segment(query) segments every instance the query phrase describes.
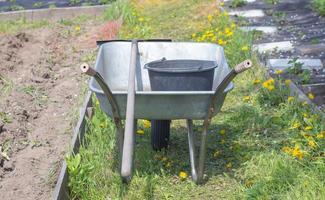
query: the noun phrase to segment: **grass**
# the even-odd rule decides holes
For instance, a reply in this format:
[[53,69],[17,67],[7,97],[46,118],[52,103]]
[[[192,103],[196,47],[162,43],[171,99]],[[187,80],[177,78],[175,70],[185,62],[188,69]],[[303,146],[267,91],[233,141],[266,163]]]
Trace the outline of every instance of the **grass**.
[[313,8],[322,16],[325,16],[325,0],[313,0],[312,3]]
[[[287,85],[289,81],[282,79],[280,71],[273,79],[265,80],[265,73],[256,60],[255,56],[250,54],[252,35],[241,31],[232,22],[227,14],[216,12],[212,8],[212,1],[178,0],[173,0],[167,3],[159,0],[145,0],[139,4],[135,3],[127,10],[132,10],[133,19],[125,22],[120,33],[120,38],[142,37],[147,38],[171,38],[175,40],[188,40],[204,42],[215,42],[225,47],[226,56],[231,66],[247,58],[252,58],[255,64],[253,69],[239,76],[234,82],[236,87],[227,97],[221,113],[215,117],[209,130],[206,169],[207,178],[205,183],[200,186],[195,185],[189,177],[181,179],[178,173],[183,172],[190,175],[190,168],[185,125],[183,121],[173,121],[170,146],[167,151],[156,152],[151,150],[150,137],[150,129],[144,126],[144,121],[139,122],[139,129],[144,130],[144,134],[136,135],[135,164],[134,177],[129,185],[122,184],[117,169],[114,135],[115,128],[111,120],[107,118],[96,103],[94,116],[87,124],[87,134],[79,153],[67,156],[68,169],[70,176],[69,184],[71,199],[324,199],[325,173],[324,155],[325,143],[324,122],[322,118],[312,112],[310,106],[303,102],[298,102],[296,98],[290,95]],[[201,131],[200,122],[195,122],[195,131]]]
[[0,20],[0,35],[1,33],[5,34],[12,33],[26,29],[35,29],[43,27],[49,25],[49,22],[45,20],[33,21],[26,21],[28,20],[21,18],[23,19],[13,20]]

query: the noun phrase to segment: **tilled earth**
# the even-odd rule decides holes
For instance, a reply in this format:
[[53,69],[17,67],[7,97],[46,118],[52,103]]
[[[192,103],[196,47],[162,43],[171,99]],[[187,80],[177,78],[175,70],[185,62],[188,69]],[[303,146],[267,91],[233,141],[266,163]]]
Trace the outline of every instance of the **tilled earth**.
[[108,33],[109,28],[118,29],[120,23],[112,22],[106,24],[93,22],[80,27],[69,27],[57,24],[34,30],[28,30],[13,34],[0,35],[0,115],[0,189],[1,199],[50,199],[60,165],[65,153],[69,148],[74,116],[82,98],[82,92],[86,87],[86,77],[82,76],[79,70],[80,63],[85,61],[93,62],[96,54],[96,40],[103,39],[111,39],[114,33]]

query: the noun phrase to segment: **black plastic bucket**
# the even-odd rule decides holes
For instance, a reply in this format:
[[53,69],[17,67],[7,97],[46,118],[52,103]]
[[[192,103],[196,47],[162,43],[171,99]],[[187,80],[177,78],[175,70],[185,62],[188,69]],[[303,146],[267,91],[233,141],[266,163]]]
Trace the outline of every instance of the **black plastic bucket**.
[[217,63],[215,61],[201,60],[169,60],[163,59],[158,61],[154,61],[146,64],[144,67],[148,69],[151,88],[152,91],[207,91],[212,90],[213,79],[214,75],[214,70],[217,66]]

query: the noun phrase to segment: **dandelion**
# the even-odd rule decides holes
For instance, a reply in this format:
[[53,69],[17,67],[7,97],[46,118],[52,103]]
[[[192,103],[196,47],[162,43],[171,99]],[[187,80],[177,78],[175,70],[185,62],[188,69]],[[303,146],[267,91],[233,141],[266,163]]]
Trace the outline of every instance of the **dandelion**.
[[318,139],[323,139],[324,137],[324,133],[322,132],[316,135],[317,140]]
[[226,34],[227,37],[231,37],[233,34],[233,32],[231,31],[227,33]]
[[226,131],[225,129],[221,129],[220,131],[220,135],[225,135]]
[[275,89],[274,83],[275,83],[274,79],[271,78],[269,79],[264,82],[263,82],[262,86],[268,90],[271,91]]
[[301,124],[299,122],[295,122],[289,129],[297,129],[301,127]]
[[312,130],[314,128],[311,126],[307,126],[307,128],[306,126],[304,130],[307,131]]
[[308,98],[312,100],[316,97],[311,93],[308,93]]
[[144,131],[142,130],[137,130],[137,134],[140,135],[144,135]]
[[308,104],[307,100],[306,102],[305,100],[302,104],[303,106],[307,106]]
[[81,27],[79,26],[75,26],[74,30],[75,28],[75,31],[80,31],[81,29]]
[[144,20],[144,18],[143,17],[139,17],[138,20],[139,22],[143,22]]
[[306,118],[308,118],[309,117],[307,113],[303,113],[303,117]]
[[296,145],[292,152],[292,156],[297,158],[301,160],[302,160],[303,156],[303,153],[300,149],[300,147]]
[[249,49],[247,45],[245,46],[244,46],[240,49],[243,51],[248,51]]
[[232,163],[230,162],[226,164],[226,168],[230,169],[231,167],[232,169]]
[[310,140],[309,142],[308,140],[308,144],[311,148],[315,148],[316,147],[316,143],[312,140]]
[[234,28],[236,27],[236,24],[235,23],[231,23],[231,28],[235,29]]
[[148,120],[144,120],[143,122],[144,128],[148,128],[147,129],[151,127],[151,122]]
[[256,85],[260,83],[262,81],[258,79],[255,79],[253,82],[254,85]]
[[179,177],[181,180],[185,180],[188,176],[186,172],[182,171],[179,173]]
[[292,81],[290,79],[286,79],[285,81],[285,85],[289,86],[290,85]]
[[209,13],[208,17],[207,17],[209,22],[211,22],[213,20],[213,16],[210,14]]
[[290,154],[292,151],[293,150],[289,147],[286,146],[282,148],[282,151],[288,154]]
[[294,97],[293,96],[289,96],[287,100],[289,101],[287,102],[293,102],[294,101]]
[[275,70],[275,74],[278,75],[282,74],[284,72],[280,69],[276,69],[278,70]]
[[196,37],[196,33],[194,33],[191,35],[192,39],[195,39]]
[[243,99],[246,103],[247,102],[251,99],[250,96],[244,96]]
[[221,155],[221,151],[217,150],[218,151],[215,151],[213,155],[215,157],[213,158],[217,158]]
[[100,104],[98,100],[96,100],[95,105],[98,106],[100,105],[98,104]]
[[221,39],[219,39],[218,42],[219,45],[222,45],[226,43]]

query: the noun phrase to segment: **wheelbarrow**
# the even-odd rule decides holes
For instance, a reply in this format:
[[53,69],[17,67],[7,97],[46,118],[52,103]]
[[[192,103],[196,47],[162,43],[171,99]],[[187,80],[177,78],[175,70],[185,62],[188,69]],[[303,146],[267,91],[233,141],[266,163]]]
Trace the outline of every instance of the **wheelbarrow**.
[[[227,93],[234,88],[232,81],[236,75],[244,71],[252,66],[252,62],[247,60],[239,64],[232,69],[229,68],[225,57],[223,48],[219,45],[207,43],[179,42],[174,42],[163,40],[153,40],[143,41],[133,40],[113,41],[101,42],[94,69],[85,63],[81,65],[81,70],[92,77],[89,84],[90,89],[95,93],[100,103],[100,107],[108,116],[112,118],[116,126],[116,136],[119,153],[120,167],[120,174],[124,182],[130,182],[132,175],[136,126],[139,119],[164,120],[186,119],[188,132],[189,151],[191,167],[191,176],[194,182],[198,183],[202,183],[204,171],[204,166],[206,154],[206,144],[208,129],[212,118],[220,111]],[[152,91],[148,69],[143,67],[148,63],[163,59],[170,60],[203,60],[214,61],[217,66],[214,70],[212,90],[206,91]],[[195,137],[193,129],[193,120],[204,120],[198,155],[194,145]],[[125,129],[122,124],[122,120],[125,120]]]

